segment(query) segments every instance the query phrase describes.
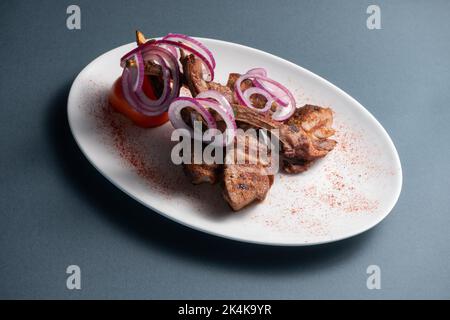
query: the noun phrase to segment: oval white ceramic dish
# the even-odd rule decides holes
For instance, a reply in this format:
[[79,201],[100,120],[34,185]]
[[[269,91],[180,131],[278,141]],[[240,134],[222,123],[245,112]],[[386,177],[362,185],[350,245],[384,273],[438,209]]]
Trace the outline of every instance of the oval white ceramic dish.
[[399,156],[389,136],[377,120],[358,102],[340,89],[310,71],[273,55],[245,46],[212,39],[199,39],[214,53],[217,63],[215,81],[226,82],[229,72],[243,73],[254,67],[265,67],[270,77],[284,84],[293,92],[299,105],[312,104],[331,107],[334,111],[337,146],[330,154],[304,173],[295,175],[277,174],[274,184],[265,201],[248,207],[235,214],[222,198],[220,185],[192,186],[180,167],[171,163],[170,154],[173,143],[169,140],[172,129],[170,122],[156,129],[142,129],[135,126],[121,115],[111,111],[107,102],[107,95],[113,83],[121,74],[119,63],[120,57],[135,46],[130,44],[111,50],[93,61],[79,74],[72,86],[68,101],[68,119],[74,138],[89,161],[111,182],[134,199],[156,212],[185,225],[208,233],[236,240],[269,245],[311,245],[341,240],[361,233],[373,227],[385,218],[393,208],[400,194],[402,183],[402,174]]

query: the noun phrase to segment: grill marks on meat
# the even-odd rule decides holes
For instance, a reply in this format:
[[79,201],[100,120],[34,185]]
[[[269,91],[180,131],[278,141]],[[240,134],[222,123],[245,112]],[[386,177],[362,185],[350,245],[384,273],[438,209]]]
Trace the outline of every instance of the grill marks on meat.
[[224,183],[223,196],[233,210],[237,211],[256,201],[264,201],[271,186],[271,182],[273,179],[263,172],[259,171],[257,166],[249,164],[247,165],[241,164],[243,165],[226,165],[224,171]]
[[[267,166],[263,164],[257,159],[251,159],[250,155],[255,154],[250,150],[256,151],[257,146],[257,142],[256,138],[250,135],[237,135],[233,149],[227,155],[227,157],[234,157],[236,161],[238,154],[243,153],[242,158],[246,159],[245,163],[238,163],[234,161],[230,161],[231,164],[224,164],[223,184],[224,188],[223,193],[224,198],[233,210],[237,211],[250,204],[256,201],[261,201],[265,199],[273,182],[273,175],[268,175]],[[238,148],[243,145],[245,145],[245,148]]]

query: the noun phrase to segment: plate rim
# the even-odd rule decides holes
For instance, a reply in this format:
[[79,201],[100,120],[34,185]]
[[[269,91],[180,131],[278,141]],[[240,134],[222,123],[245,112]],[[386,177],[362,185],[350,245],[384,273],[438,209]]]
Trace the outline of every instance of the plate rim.
[[300,247],[321,245],[336,242],[355,237],[373,228],[382,222],[392,212],[400,197],[403,185],[403,171],[399,154],[390,136],[386,130],[370,111],[364,107],[361,103],[340,88],[319,75],[305,68],[285,59],[268,52],[237,43],[215,39],[199,37],[192,37],[201,41],[205,41],[216,42],[226,46],[237,47],[245,50],[249,50],[288,65],[294,69],[298,69],[312,77],[323,85],[336,92],[348,99],[364,113],[376,126],[382,133],[384,138],[388,143],[395,156],[396,167],[399,172],[397,180],[399,185],[396,194],[385,213],[366,227],[354,233],[343,236],[310,243],[290,241],[265,241],[246,238],[239,236],[232,236],[227,234],[214,231],[182,220],[168,214],[143,201],[129,192],[118,183],[114,182],[102,169],[97,166],[94,160],[90,157],[77,136],[71,116],[71,101],[73,98],[77,82],[79,82],[84,73],[88,72],[97,62],[113,51],[123,48],[133,46],[133,42],[119,46],[105,52],[94,59],[83,68],[77,75],[72,83],[67,100],[67,117],[71,133],[79,149],[91,165],[106,178],[109,182],[134,200],[162,216],[182,225],[189,228],[226,239],[235,241],[268,246]]

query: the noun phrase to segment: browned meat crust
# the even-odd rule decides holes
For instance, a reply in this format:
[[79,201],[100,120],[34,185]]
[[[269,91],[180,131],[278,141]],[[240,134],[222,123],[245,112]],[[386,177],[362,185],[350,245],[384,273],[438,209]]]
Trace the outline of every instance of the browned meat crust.
[[257,165],[247,165],[226,165],[224,171],[224,187],[223,194],[224,198],[235,212],[256,201],[260,201],[264,200],[271,186],[272,180],[268,175],[260,171]]
[[183,167],[185,174],[190,178],[192,183],[195,184],[207,183],[214,184],[220,181],[222,174],[223,169],[222,165],[216,164],[184,164]]
[[209,90],[208,84],[202,77],[203,72],[202,71],[202,65],[200,60],[196,59],[194,55],[190,54],[191,55],[181,56],[181,61],[183,68],[184,78],[188,87],[191,92],[192,96],[194,97],[199,93],[203,91]]
[[283,159],[282,163],[282,167],[285,172],[292,174],[297,173],[301,173],[306,171],[310,168],[313,163],[313,161],[306,161],[287,159]]
[[193,97],[194,97],[201,92],[209,90],[214,90],[219,92],[223,94],[228,101],[232,101],[233,97],[233,91],[228,87],[215,82],[207,82],[203,79],[202,74],[202,65],[200,60],[196,59],[194,55],[190,54],[190,55],[183,56],[180,58],[183,67],[184,79],[185,83],[188,87]]
[[335,133],[332,127],[332,113],[331,109],[317,106],[307,105],[298,109],[292,117],[284,123],[275,121],[268,115],[258,113],[257,111],[242,106],[234,105],[235,115],[236,121],[246,123],[258,128],[275,129],[279,130],[279,139],[282,144],[282,156],[285,158],[283,162],[283,168],[286,172],[293,173],[298,173],[307,170],[313,161],[323,157],[329,153],[336,146],[336,141],[328,138]]
[[[201,164],[194,163],[194,153],[191,153],[191,163],[189,164],[183,163],[183,169],[185,173],[190,179],[193,184],[198,184],[207,183],[214,184],[218,182],[222,179],[223,171],[223,165],[212,163],[214,164],[199,163]],[[192,139],[191,149],[192,151],[194,147],[193,141]],[[185,121],[188,123],[190,121]]]
[[298,109],[292,117],[286,122],[290,125],[294,124],[302,127],[305,131],[313,136],[317,139],[324,139],[328,138],[333,135],[334,135],[335,131],[332,127],[333,121],[333,114],[331,109],[312,105],[306,105],[303,107]]
[[280,129],[280,133],[283,137],[283,155],[285,158],[283,162],[283,169],[289,173],[300,173],[306,171],[314,161],[327,155],[335,146],[337,142],[335,140],[329,139],[335,132],[332,127],[333,119],[332,109],[310,105],[306,105],[298,109],[292,117],[286,122],[286,126]]
[[[244,152],[244,157],[247,163],[225,164],[223,173],[224,184],[223,196],[233,210],[237,211],[254,202],[260,201],[264,200],[273,182],[273,175],[269,175],[267,171],[267,166],[263,164],[257,159],[251,159],[251,154],[250,150],[257,147],[257,141],[254,137],[247,135],[237,135],[236,142],[232,155],[236,158],[238,153]],[[244,150],[236,148],[240,142],[242,146],[245,140],[246,142]]]

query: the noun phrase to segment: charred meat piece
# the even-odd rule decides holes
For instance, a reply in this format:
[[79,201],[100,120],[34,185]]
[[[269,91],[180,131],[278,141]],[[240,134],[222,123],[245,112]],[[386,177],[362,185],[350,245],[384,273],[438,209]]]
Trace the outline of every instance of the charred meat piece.
[[332,127],[333,121],[333,114],[331,109],[312,105],[306,105],[297,110],[294,114],[287,122],[288,125],[294,124],[302,127],[305,131],[313,136],[318,139],[324,139],[328,138],[333,135],[334,135],[335,131]]
[[162,77],[162,67],[158,64],[152,61],[148,60],[149,61],[145,61],[144,69],[144,73],[148,76],[151,76]]
[[[241,74],[237,73],[230,73],[229,76],[227,83],[227,87],[234,91],[235,89],[235,84],[237,80],[241,77]],[[241,82],[241,90],[244,91],[248,89],[249,88],[254,86],[252,81],[250,79],[246,79]]]
[[242,74],[236,73],[230,73],[229,76],[227,83],[227,85],[230,89],[234,91],[235,83],[241,75]]
[[303,172],[308,169],[312,161],[316,160],[325,156],[335,147],[336,141],[328,138],[335,133],[331,126],[333,121],[331,109],[308,105],[298,109],[292,117],[285,122],[274,121],[268,114],[262,114],[252,109],[237,105],[233,105],[236,121],[248,124],[257,128],[274,129],[279,129],[278,138],[282,145],[281,155],[284,157],[283,162],[283,167],[286,172],[293,173]]
[[234,99],[233,95],[233,91],[227,87],[215,82],[209,82],[208,85],[208,89],[217,91],[223,95],[230,103],[233,103]]
[[216,164],[184,164],[183,167],[185,174],[190,178],[192,183],[195,184],[207,183],[214,184],[218,182],[221,178],[222,173],[223,169],[222,165]]
[[183,67],[184,78],[188,87],[191,92],[192,96],[194,97],[199,93],[203,91],[209,90],[208,84],[202,77],[203,72],[202,69],[202,64],[200,60],[196,59],[194,55],[190,54],[181,58],[181,62]]
[[[284,122],[274,121],[269,113],[263,114],[244,106],[233,104],[233,108],[236,122],[240,128],[260,128],[269,130],[274,129],[278,129],[278,138],[281,143],[281,153],[283,170],[289,173],[300,173],[305,171],[311,166],[314,161],[327,155],[336,146],[336,141],[328,138],[334,134],[334,129],[332,129],[333,117],[331,109],[317,106],[307,105],[298,109],[291,118]],[[221,118],[215,117],[220,128]]]
[[325,156],[335,147],[337,141],[328,138],[336,132],[332,129],[333,117],[331,109],[310,105],[305,105],[297,110],[291,118],[286,121],[285,126],[280,128],[280,134],[283,138],[283,155],[291,159],[298,159],[306,161],[312,161]]
[[288,173],[294,174],[295,173],[301,173],[306,171],[310,168],[313,163],[313,161],[307,161],[292,159],[283,159],[283,170]]
[[[268,174],[267,166],[263,164],[257,159],[252,159],[250,150],[257,146],[257,141],[251,136],[237,135],[235,147],[232,152],[230,157],[235,157],[233,164],[224,164],[223,185],[224,185],[223,196],[233,210],[237,211],[250,204],[256,201],[260,201],[264,200],[273,182],[273,175]],[[245,163],[236,162],[239,153],[244,153],[243,158],[246,159]],[[247,139],[247,143],[243,143],[242,139]],[[239,146],[246,146],[240,149]],[[226,154],[229,158],[230,154]]]
[[215,82],[208,82],[203,79],[202,74],[203,74],[202,65],[201,61],[192,54],[189,55],[183,56],[180,58],[183,68],[184,80],[190,91],[193,97],[194,97],[201,92],[209,90],[214,90],[219,92],[225,96],[228,101],[232,101],[233,97],[233,91],[228,87]]
[[[269,113],[260,113],[253,109],[237,104],[232,105],[235,116],[236,123],[241,123],[248,124],[255,128],[261,128],[271,130],[269,129],[274,129],[278,128],[284,124],[278,121],[273,120]],[[241,125],[238,126],[241,127]]]
[[317,140],[303,130],[302,128],[295,125],[282,125],[279,129],[279,138],[283,145],[282,155],[287,158],[308,161],[316,160],[323,157],[334,148],[335,142],[326,143],[326,141]]
[[223,194],[224,198],[229,204],[231,208],[235,211],[239,210],[255,201],[260,201],[264,200],[271,186],[271,178],[266,174],[256,165],[226,165],[224,171],[224,189]]
[[[190,179],[193,184],[198,184],[207,183],[214,184],[220,181],[223,173],[223,165],[219,164],[195,163],[194,158],[194,152],[192,152],[191,155],[190,163],[183,163],[183,168],[184,172]],[[191,150],[194,150],[194,142],[192,139],[191,144]]]

